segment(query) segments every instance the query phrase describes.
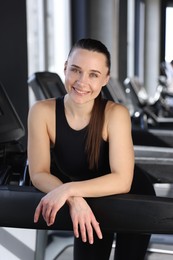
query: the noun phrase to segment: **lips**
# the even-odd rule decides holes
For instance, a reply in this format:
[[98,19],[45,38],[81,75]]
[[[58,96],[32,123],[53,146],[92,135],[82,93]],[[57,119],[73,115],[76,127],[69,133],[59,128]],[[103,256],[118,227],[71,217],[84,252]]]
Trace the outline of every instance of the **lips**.
[[89,91],[84,91],[77,88],[73,87],[74,91],[78,93],[79,94],[84,95],[89,93]]

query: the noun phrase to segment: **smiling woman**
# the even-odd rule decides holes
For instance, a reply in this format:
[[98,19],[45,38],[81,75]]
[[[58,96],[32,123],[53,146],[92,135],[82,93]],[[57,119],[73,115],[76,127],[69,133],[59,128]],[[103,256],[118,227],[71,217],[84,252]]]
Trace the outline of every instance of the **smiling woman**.
[[[41,101],[37,102],[30,110],[28,120],[28,149],[29,171],[32,182],[35,187],[43,192],[47,193],[41,200],[38,205],[35,212],[34,221],[37,222],[41,214],[48,226],[54,224],[56,216],[63,205],[67,203],[69,207],[69,213],[72,221],[74,234],[74,260],[82,259],[105,260],[109,259],[114,236],[113,232],[105,232],[99,224],[91,208],[85,198],[106,196],[116,194],[127,193],[131,190],[131,186],[133,181],[134,165],[134,154],[131,133],[131,122],[129,112],[125,106],[103,99],[101,93],[102,87],[107,84],[109,78],[111,61],[109,52],[104,44],[97,40],[91,39],[81,39],[71,49],[64,67],[66,95],[60,98]],[[125,235],[117,234],[116,258],[125,260],[129,259],[129,249],[131,254],[131,259],[136,260],[143,260],[150,237],[149,235]],[[51,162],[50,149],[51,147],[57,166],[57,171],[51,172],[50,166]],[[105,212],[105,214],[111,214],[111,212]]]
[[[86,50],[80,48],[73,51],[69,57],[66,63],[65,68],[65,82],[66,90],[74,101],[74,102],[81,103],[88,102],[92,98],[94,99],[100,92],[102,87],[106,85],[109,79],[108,68],[106,64],[106,60],[104,55],[100,53]],[[105,66],[101,65],[105,63]]]

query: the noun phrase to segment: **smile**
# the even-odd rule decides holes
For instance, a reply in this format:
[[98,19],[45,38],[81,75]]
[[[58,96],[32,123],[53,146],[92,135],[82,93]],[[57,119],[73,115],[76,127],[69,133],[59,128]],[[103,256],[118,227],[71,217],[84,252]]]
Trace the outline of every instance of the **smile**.
[[78,89],[74,87],[73,86],[73,90],[79,94],[84,95],[89,93],[89,91],[83,91]]

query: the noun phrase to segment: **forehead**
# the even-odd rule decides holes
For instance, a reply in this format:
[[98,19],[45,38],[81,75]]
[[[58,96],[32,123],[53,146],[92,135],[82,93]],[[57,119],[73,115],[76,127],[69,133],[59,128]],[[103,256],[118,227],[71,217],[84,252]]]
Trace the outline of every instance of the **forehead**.
[[69,57],[68,60],[68,64],[71,65],[76,65],[82,68],[85,67],[86,67],[91,70],[97,70],[101,71],[106,69],[106,70],[108,69],[106,63],[106,58],[104,54],[94,51],[87,50],[78,48],[75,48]]

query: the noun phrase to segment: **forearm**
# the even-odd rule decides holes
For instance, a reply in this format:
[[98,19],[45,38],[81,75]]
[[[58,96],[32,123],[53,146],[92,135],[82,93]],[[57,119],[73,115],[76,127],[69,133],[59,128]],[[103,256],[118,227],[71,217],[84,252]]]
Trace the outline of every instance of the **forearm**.
[[100,177],[84,181],[74,182],[69,183],[65,184],[67,188],[68,197],[99,197],[117,194],[125,193],[129,192],[131,185],[133,176],[131,175],[125,177],[119,174],[113,173],[112,173]]
[[32,178],[31,179],[32,183],[36,188],[45,193],[47,193],[51,191],[59,186],[63,184],[62,181],[55,176],[49,173],[41,172],[40,173],[34,174]]

